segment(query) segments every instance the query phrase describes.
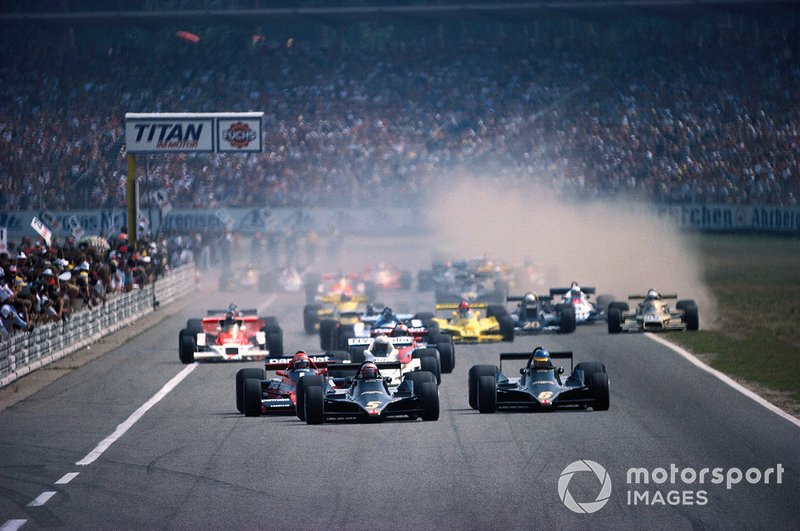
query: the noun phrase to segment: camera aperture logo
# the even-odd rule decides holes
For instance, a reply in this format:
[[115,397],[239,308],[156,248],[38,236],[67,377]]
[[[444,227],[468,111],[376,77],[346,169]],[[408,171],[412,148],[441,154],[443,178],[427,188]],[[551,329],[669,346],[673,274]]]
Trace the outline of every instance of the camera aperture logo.
[[[588,460],[580,460],[569,464],[562,472],[558,482],[558,492],[561,500],[567,508],[576,513],[582,514],[593,513],[604,507],[610,497],[612,488],[610,477],[604,467],[594,461]],[[594,501],[584,502],[577,502],[567,488],[574,474],[579,472],[593,472],[599,481],[601,486],[598,495]]]

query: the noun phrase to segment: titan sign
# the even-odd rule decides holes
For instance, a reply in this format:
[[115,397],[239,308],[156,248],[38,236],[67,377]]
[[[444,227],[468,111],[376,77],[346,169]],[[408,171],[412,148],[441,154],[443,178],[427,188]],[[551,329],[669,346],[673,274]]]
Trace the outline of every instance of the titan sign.
[[259,112],[233,114],[229,113],[127,113],[125,122],[126,140],[126,149],[128,153],[226,152],[261,152],[263,148],[262,119],[263,113]]

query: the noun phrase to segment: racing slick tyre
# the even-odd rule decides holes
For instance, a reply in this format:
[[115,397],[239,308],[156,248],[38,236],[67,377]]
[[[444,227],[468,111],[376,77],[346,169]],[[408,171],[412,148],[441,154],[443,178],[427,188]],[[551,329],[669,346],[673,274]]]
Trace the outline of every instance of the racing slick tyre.
[[559,314],[560,316],[559,322],[560,324],[559,329],[559,333],[563,334],[568,333],[573,333],[576,329],[576,319],[575,315],[574,308],[568,305],[568,307],[562,308]]
[[445,341],[436,341],[436,348],[439,352],[440,356],[441,372],[448,374],[454,370],[455,364],[455,360],[453,344],[449,339]]
[[486,317],[495,317],[499,319],[500,316],[508,314],[508,312],[505,306],[498,304],[491,304],[487,306]]
[[596,310],[603,313],[603,315],[607,315],[608,308],[610,303],[614,302],[614,295],[602,294],[596,297],[595,306]]
[[179,357],[181,362],[185,364],[194,363],[194,353],[196,349],[196,337],[194,332],[190,330],[185,329],[180,331],[179,336]]
[[478,382],[480,377],[485,376],[490,376],[495,377],[498,371],[497,366],[491,365],[475,365],[470,368],[468,376],[468,386],[469,392],[468,396],[469,404],[472,409],[478,409]]
[[351,361],[351,356],[349,352],[345,350],[332,350],[334,351],[329,351],[325,353],[328,356],[333,358],[336,363],[342,363]]
[[698,308],[696,305],[692,305],[685,308],[684,320],[686,324],[686,329],[689,331],[697,331],[699,328],[699,319]]
[[304,307],[303,314],[304,332],[309,335],[316,333],[316,326],[319,321],[318,312],[321,306],[317,304],[308,304]]
[[622,330],[622,315],[621,311],[619,307],[613,306],[614,302],[608,309],[607,322],[608,332],[611,334],[619,334]]
[[306,385],[324,385],[324,377],[317,375],[309,375],[300,378],[297,382],[295,392],[296,401],[295,404],[297,417],[304,422],[306,420],[305,413],[305,389]]
[[355,333],[353,325],[346,325],[338,327],[336,335],[336,344],[332,345],[332,348],[338,350],[346,350],[348,347],[348,340],[355,338]]
[[621,301],[616,301],[609,303],[608,311],[609,309],[609,312],[611,308],[618,308],[622,314],[623,313],[629,311],[629,306],[627,302]]
[[433,312],[419,312],[414,315],[414,319],[418,319],[424,321],[433,320],[435,316]]
[[439,419],[440,408],[438,391],[436,385],[429,382],[423,382],[421,386],[419,398],[420,404],[422,410],[421,417],[423,421],[435,421]]
[[683,321],[686,325],[686,330],[695,331],[699,329],[699,318],[697,305],[694,300],[679,300],[676,305],[677,310],[684,312]]
[[321,321],[320,322],[319,330],[320,342],[320,346],[322,350],[333,350],[333,334],[336,329],[337,321],[330,319],[326,319]]
[[440,334],[441,332],[439,325],[436,321],[432,319],[427,319],[423,320],[423,326],[427,329],[429,334]]
[[304,388],[304,401],[305,419],[306,423],[311,425],[316,424],[321,424],[323,420],[324,394],[322,385],[310,382],[307,382]]
[[418,397],[421,396],[423,383],[430,383],[436,385],[436,378],[431,372],[425,371],[414,371],[405,375],[404,380],[410,380],[413,384],[413,394]]
[[506,314],[498,317],[498,321],[500,325],[500,331],[502,335],[502,341],[507,342],[513,342],[515,333],[514,328],[514,324],[513,320],[511,316]]
[[236,375],[236,406],[239,413],[244,413],[244,404],[243,406],[244,396],[243,392],[244,386],[244,382],[248,379],[257,379],[260,381],[266,379],[265,369],[247,368],[245,369],[240,369]]
[[576,365],[573,372],[580,370],[583,370],[584,385],[591,385],[592,379],[594,374],[599,373],[606,373],[606,369],[605,365],[599,362],[581,362]]
[[202,332],[202,319],[193,318],[187,320],[186,328],[194,333]]
[[609,409],[610,399],[608,375],[604,372],[594,372],[592,376],[590,388],[594,400],[592,404],[592,409],[596,411],[605,411]]
[[428,371],[435,375],[437,385],[441,384],[441,365],[440,354],[438,350],[433,348],[416,349],[412,354],[412,358],[420,359],[420,366],[422,371]]
[[259,316],[258,319],[261,320],[266,328],[280,328],[279,322],[277,317],[273,316]]
[[496,412],[497,406],[497,401],[496,380],[494,376],[490,376],[482,376],[478,379],[477,390],[477,401],[478,411],[481,413],[492,413]]
[[271,332],[267,334],[267,349],[271,356],[280,357],[284,355],[283,340],[283,333],[279,328],[277,332]]
[[365,345],[356,345],[349,350],[350,358],[351,363],[356,363],[360,364],[366,361],[365,353],[367,346]]
[[262,405],[261,400],[261,380],[253,378],[244,379],[243,392],[243,411],[246,416],[251,417],[256,417],[261,415],[261,409]]
[[303,280],[306,297],[306,302],[310,303],[314,302],[321,279],[321,275],[318,273],[308,273],[304,276]]

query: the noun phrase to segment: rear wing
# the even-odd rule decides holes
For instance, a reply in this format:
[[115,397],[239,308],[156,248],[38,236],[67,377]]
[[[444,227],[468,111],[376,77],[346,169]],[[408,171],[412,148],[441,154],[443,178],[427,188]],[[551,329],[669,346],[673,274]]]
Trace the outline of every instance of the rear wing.
[[[290,356],[274,357],[265,359],[265,370],[287,370],[294,355]],[[309,355],[309,358],[313,364],[320,368],[325,367],[330,367],[331,363],[336,363],[336,359],[333,355],[326,353],[325,354],[315,355]]]
[[[207,317],[223,316],[224,317],[228,311],[228,309],[212,309],[207,311]],[[239,316],[256,316],[258,313],[257,309],[245,309],[243,310],[239,310]]]
[[[550,296],[563,295],[569,292],[573,288],[569,287],[560,287],[558,288],[550,288]],[[583,293],[588,295],[596,293],[596,287],[585,287],[581,286],[580,289]]]
[[[358,338],[354,338],[348,339],[348,348],[354,346],[369,346],[374,342],[375,338],[371,337],[360,337]],[[390,339],[394,347],[409,346],[413,344],[415,340],[415,338],[411,336],[405,337],[394,337]]]
[[[357,375],[360,369],[363,364],[355,363],[335,363],[327,365],[329,372],[335,371],[337,376],[342,378],[350,376],[351,377]],[[379,371],[400,371],[403,365],[399,362],[371,362],[376,365]]]
[[[457,310],[459,307],[459,303],[442,303],[440,304],[436,304],[435,307],[436,310]],[[470,309],[483,309],[488,308],[488,304],[484,303],[470,303]]]
[[[499,355],[500,361],[500,367],[502,372],[502,364],[504,360],[508,361],[515,360],[519,361],[522,360],[529,361],[534,353],[532,352],[515,352],[513,353],[502,353]],[[549,352],[551,360],[560,359],[570,359],[570,372],[573,368],[573,351],[551,351]]]
[[[506,297],[506,302],[520,302],[524,300],[525,295],[510,295]],[[552,295],[535,295],[539,301],[548,302],[552,301]]]
[[[627,296],[629,300],[642,300],[646,299],[646,295],[636,294],[635,294]],[[677,294],[660,294],[661,299],[676,299],[678,298]]]

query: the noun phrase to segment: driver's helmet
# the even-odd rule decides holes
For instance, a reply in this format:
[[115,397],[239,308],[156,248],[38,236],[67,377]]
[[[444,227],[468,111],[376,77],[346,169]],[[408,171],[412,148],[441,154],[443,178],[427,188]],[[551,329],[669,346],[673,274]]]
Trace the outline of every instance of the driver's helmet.
[[374,357],[386,357],[394,348],[392,343],[388,336],[384,335],[380,335],[375,338],[370,348],[370,351]]
[[226,328],[232,327],[235,323],[235,315],[234,313],[230,311],[226,313],[223,324],[223,327]]
[[549,352],[543,349],[539,348],[534,351],[533,356],[533,367],[536,369],[551,369],[552,365],[550,356]]
[[365,315],[370,316],[376,315],[376,308],[374,304],[372,303],[367,304]]
[[376,379],[380,378],[380,374],[376,365],[371,362],[366,362],[361,368],[360,375],[361,379]]
[[652,288],[648,290],[646,297],[647,300],[657,300],[661,298],[659,293],[654,289],[652,289]]
[[470,306],[467,300],[463,298],[460,302],[458,309],[458,313],[460,317],[465,317],[469,314],[470,310]]
[[523,303],[526,307],[535,306],[537,303],[537,298],[535,294],[531,293],[527,293],[524,297],[523,299]]
[[391,336],[394,337],[406,337],[411,335],[408,326],[403,323],[398,323],[392,331]]
[[234,304],[230,304],[228,309],[228,313],[235,317],[239,314],[238,307]]
[[308,356],[304,351],[297,351],[292,360],[292,367],[295,369],[309,369],[311,366],[310,358]]
[[570,291],[568,295],[568,298],[573,299],[580,299],[581,297],[581,291],[579,287],[573,287]]
[[391,308],[390,307],[386,307],[382,310],[381,315],[386,319],[390,319],[392,316],[393,312]]

